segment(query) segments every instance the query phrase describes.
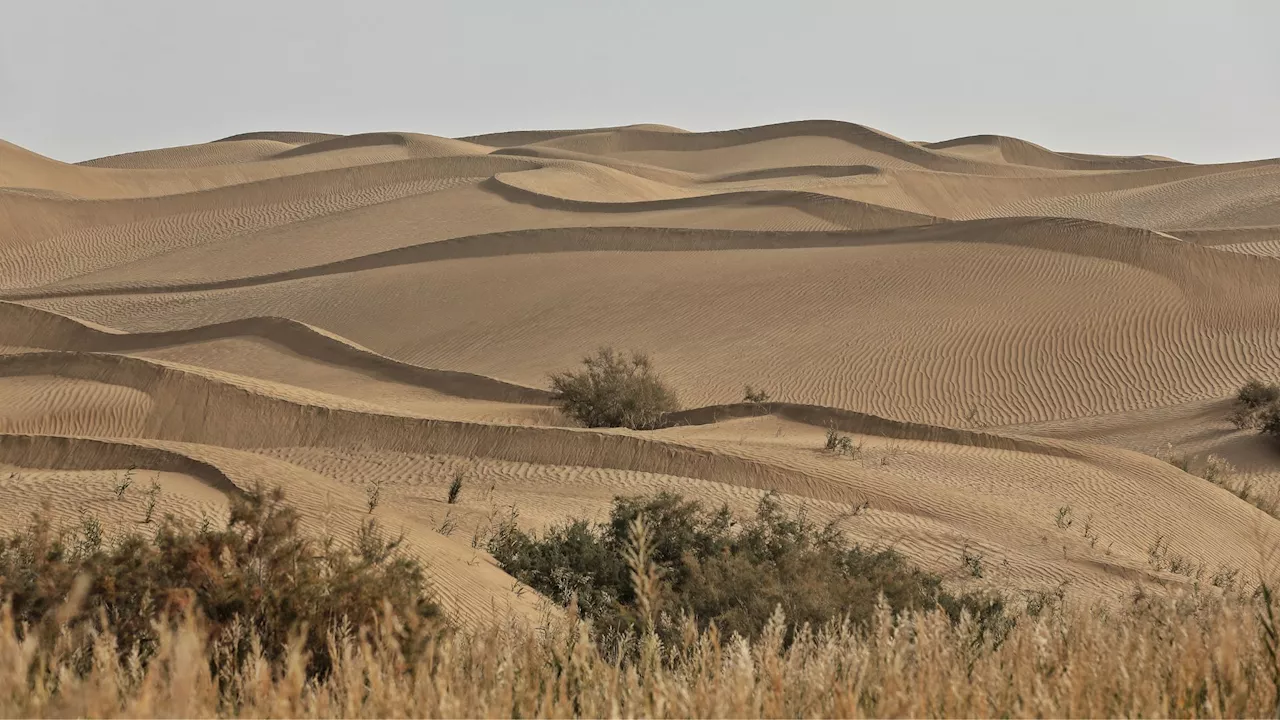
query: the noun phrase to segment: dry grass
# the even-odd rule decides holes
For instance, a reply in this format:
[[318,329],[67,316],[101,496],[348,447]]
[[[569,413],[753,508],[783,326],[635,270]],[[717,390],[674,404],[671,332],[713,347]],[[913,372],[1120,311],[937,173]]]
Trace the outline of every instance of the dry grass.
[[[954,624],[940,611],[894,619],[885,607],[868,633],[842,623],[803,633],[787,647],[781,615],[755,643],[689,628],[680,641],[666,648],[650,638],[635,662],[605,663],[585,624],[568,620],[530,631],[507,627],[443,638],[410,667],[396,653],[393,632],[385,625],[365,641],[339,644],[335,672],[320,684],[307,684],[301,645],[295,645],[275,667],[260,657],[229,682],[241,702],[230,708],[218,697],[218,681],[210,675],[204,636],[194,619],[161,632],[157,653],[145,672],[117,661],[110,637],[100,637],[91,671],[81,678],[69,671],[67,656],[39,654],[34,642],[18,643],[7,613],[0,628],[0,706],[6,716],[162,717],[229,715],[245,717],[486,717],[649,716],[660,717],[1003,716],[1272,717],[1276,711],[1275,661],[1266,648],[1264,615],[1243,604],[1209,603],[1192,608],[1174,602],[1148,601],[1135,613],[1053,611],[1024,619],[997,648],[978,640],[972,623]],[[53,682],[30,687],[29,673],[48,662]]]
[[[119,651],[114,635],[92,631],[87,663],[83,633],[66,630],[51,640],[16,628],[9,607],[0,608],[0,716],[170,717],[207,716],[256,717],[839,717],[879,716],[1042,717],[1271,717],[1280,709],[1276,600],[1264,583],[1256,593],[1206,588],[1203,593],[1175,596],[1137,591],[1124,608],[1075,608],[1047,596],[1028,604],[1008,633],[988,634],[966,614],[957,623],[943,610],[897,613],[882,601],[868,622],[840,621],[794,629],[779,609],[753,641],[687,620],[664,642],[652,628],[661,584],[650,532],[642,515],[630,524],[627,562],[643,620],[634,654],[599,647],[590,622],[580,618],[575,604],[535,629],[516,622],[476,631],[436,633],[407,658],[399,620],[389,611],[360,633],[330,633],[326,649],[333,671],[320,676],[310,672],[303,629],[274,653],[253,640],[247,657],[234,664],[213,665],[209,628],[189,608],[177,623],[157,622],[149,661]],[[87,596],[88,583],[81,580],[52,612],[65,628]]]
[[752,641],[682,617],[673,633],[657,633],[663,582],[655,551],[662,541],[642,513],[628,523],[625,560],[641,621],[632,653],[597,645],[600,636],[571,601],[567,614],[550,616],[536,629],[514,622],[468,631],[430,632],[406,654],[403,625],[390,606],[359,632],[343,631],[342,622],[322,633],[327,672],[313,673],[315,628],[298,627],[264,646],[251,632],[247,652],[234,663],[210,662],[228,649],[194,605],[185,605],[175,623],[157,615],[145,660],[121,648],[108,623],[75,622],[91,604],[93,585],[83,574],[47,612],[55,623],[52,636],[17,627],[11,606],[0,607],[0,716],[167,717],[860,717],[1046,717],[1262,717],[1280,712],[1280,610],[1266,583],[1253,593],[1235,578],[1181,596],[1137,590],[1122,607],[1077,607],[1049,594],[1029,599],[1007,632],[992,634],[966,614],[957,622],[943,609],[896,612],[883,600],[862,623],[847,619],[796,629],[778,609]]

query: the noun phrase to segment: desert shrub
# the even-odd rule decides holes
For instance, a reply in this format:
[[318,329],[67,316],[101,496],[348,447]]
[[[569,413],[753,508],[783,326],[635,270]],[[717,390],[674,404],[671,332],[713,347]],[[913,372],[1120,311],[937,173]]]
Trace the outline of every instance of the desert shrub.
[[1280,440],[1280,403],[1275,403],[1270,406],[1259,414],[1259,428],[1261,432],[1279,440]]
[[453,476],[447,494],[447,504],[455,504],[457,501],[464,483],[465,475],[464,471],[457,471]]
[[1209,454],[1206,458],[1196,474],[1206,480],[1220,484],[1229,476],[1236,472],[1236,468],[1228,461],[1220,456],[1213,454]]
[[1236,399],[1237,404],[1250,409],[1255,409],[1264,407],[1280,400],[1280,385],[1264,383],[1257,379],[1250,379],[1239,389]]
[[557,373],[550,376],[556,401],[565,413],[588,427],[626,427],[634,429],[653,429],[660,426],[665,414],[680,409],[675,394],[657,375],[647,354],[635,352],[628,356],[606,347],[583,359],[581,370]]
[[1227,419],[1239,429],[1258,429],[1264,433],[1280,437],[1280,384],[1268,384],[1256,379],[1250,379],[1238,391],[1233,409]]
[[845,456],[855,458],[861,456],[863,448],[862,442],[855,445],[850,436],[840,434],[834,427],[829,427],[826,432],[826,436],[824,445],[824,449],[837,455]]
[[1238,429],[1256,429],[1259,423],[1259,414],[1256,410],[1252,410],[1243,406],[1236,406],[1232,410],[1227,419]]
[[772,399],[769,393],[761,389],[757,389],[750,385],[746,385],[744,388],[743,402],[759,404],[768,402]]
[[[328,541],[317,543],[303,536],[296,511],[284,503],[283,492],[258,490],[233,499],[226,528],[188,529],[171,516],[160,521],[153,538],[131,533],[108,546],[91,517],[74,533],[55,533],[46,516],[37,514],[28,528],[0,539],[0,598],[8,598],[19,636],[34,632],[45,647],[69,633],[86,647],[93,632],[111,632],[122,658],[135,651],[144,662],[155,651],[158,630],[184,613],[195,610],[206,623],[219,651],[210,657],[216,671],[233,671],[251,655],[255,641],[268,661],[279,662],[292,633],[305,632],[304,650],[310,654],[308,672],[313,678],[326,674],[334,662],[325,636],[346,627],[374,626],[388,609],[404,620],[399,637],[407,654],[416,651],[441,627],[439,607],[425,594],[425,575],[420,563],[397,552],[398,540],[387,540],[371,519],[362,526],[351,551]],[[79,607],[63,607],[78,582]]]
[[665,622],[656,627],[660,635],[676,633],[680,616],[691,617],[704,629],[713,621],[722,632],[736,632],[750,639],[760,635],[778,606],[795,628],[807,623],[816,626],[845,616],[860,624],[872,618],[881,595],[893,612],[941,607],[957,620],[965,609],[993,632],[1005,621],[1003,600],[980,595],[954,595],[944,589],[939,577],[910,565],[899,553],[888,549],[868,549],[851,543],[832,525],[819,527],[800,515],[785,514],[773,495],[763,498],[753,518],[737,524],[727,508],[711,511],[678,495],[663,493],[653,497],[616,497],[609,520],[598,525],[579,520],[549,530],[538,538],[508,524],[490,542],[490,550],[504,570],[561,604],[574,600],[604,638],[624,637],[636,628],[638,617],[637,598],[626,558],[633,521],[642,516],[651,542],[649,556],[661,579],[657,603]]

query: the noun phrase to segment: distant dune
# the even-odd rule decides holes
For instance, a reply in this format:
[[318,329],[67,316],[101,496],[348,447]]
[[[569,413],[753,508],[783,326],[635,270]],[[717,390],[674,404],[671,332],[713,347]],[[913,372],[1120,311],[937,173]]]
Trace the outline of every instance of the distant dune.
[[[411,133],[251,132],[200,145],[146,150],[68,165],[0,141],[0,521],[11,527],[46,501],[68,521],[89,508],[113,530],[132,526],[142,501],[116,500],[111,479],[129,468],[162,484],[161,510],[192,518],[223,511],[229,495],[260,481],[282,485],[316,527],[356,528],[370,482],[382,482],[380,514],[426,559],[445,606],[465,623],[540,610],[472,541],[512,506],[529,528],[605,513],[613,495],[669,489],[744,511],[771,489],[820,518],[869,504],[841,526],[859,541],[891,545],[955,583],[973,583],[959,560],[964,546],[986,554],[986,582],[1010,591],[1069,585],[1081,597],[1111,602],[1138,584],[1176,587],[1192,580],[1150,567],[1147,551],[1158,538],[1204,567],[1255,567],[1263,537],[1280,537],[1280,523],[1229,492],[1153,457],[1164,450],[1224,456],[1261,486],[1280,484],[1280,452],[1224,420],[1233,391],[1249,376],[1280,378],[1280,160],[1199,166],[1152,155],[1116,157],[1054,151],[1021,139],[989,135],[913,143],[867,127],[834,121],[804,121],[705,134],[660,125],[497,133],[454,139]],[[663,431],[577,429],[552,406],[546,378],[602,344],[647,350],[687,407]],[[843,460],[820,451],[828,426],[856,436],[863,457]],[[1097,541],[1054,522],[1061,507],[1088,521]],[[456,469],[469,477],[458,505],[444,503]],[[741,405],[744,384],[766,389],[775,402]]]

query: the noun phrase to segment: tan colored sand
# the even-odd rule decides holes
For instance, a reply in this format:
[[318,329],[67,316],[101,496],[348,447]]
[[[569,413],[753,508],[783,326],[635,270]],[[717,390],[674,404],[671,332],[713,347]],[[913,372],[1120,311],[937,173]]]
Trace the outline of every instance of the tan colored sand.
[[[18,523],[45,499],[66,524],[91,511],[114,533],[137,525],[138,495],[116,500],[112,488],[127,468],[162,487],[163,510],[193,520],[223,511],[228,494],[259,481],[282,484],[316,527],[356,528],[372,481],[383,483],[378,517],[405,530],[452,612],[471,623],[512,610],[535,617],[541,608],[483,553],[485,534],[513,512],[529,528],[606,513],[613,495],[670,489],[747,512],[767,490],[824,519],[869,504],[841,525],[857,540],[892,545],[956,582],[973,583],[959,560],[964,547],[986,556],[985,581],[1010,591],[1068,584],[1085,598],[1114,599],[1139,583],[1182,585],[1192,580],[1151,568],[1146,551],[1157,538],[1205,569],[1251,568],[1280,523],[1222,489],[1150,456],[1168,451],[1222,455],[1259,482],[1280,486],[1280,453],[1223,420],[1234,388],[1250,375],[1280,377],[1280,163],[1191,165],[1153,156],[1113,157],[1056,152],[1012,137],[980,136],[914,144],[863,126],[815,120],[709,134],[648,125],[590,130],[517,132],[453,139],[411,134],[252,133],[202,145],[143,151],[68,166],[0,142],[0,483],[3,523]],[[683,426],[649,433],[576,429],[551,406],[545,378],[602,343],[649,350],[690,410]],[[863,448],[859,459],[838,459],[820,451],[825,426],[841,427]],[[745,383],[766,389],[778,403],[756,408],[735,405]],[[459,504],[443,502],[454,472],[467,478]],[[1055,522],[1060,508],[1071,508],[1071,528]]]

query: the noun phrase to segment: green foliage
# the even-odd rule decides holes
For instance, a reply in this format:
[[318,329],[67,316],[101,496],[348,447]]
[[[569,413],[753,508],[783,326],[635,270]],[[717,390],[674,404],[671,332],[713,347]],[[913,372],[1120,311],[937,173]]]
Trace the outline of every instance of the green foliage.
[[911,566],[896,551],[851,545],[834,525],[818,527],[803,516],[784,513],[774,495],[764,497],[751,519],[738,523],[726,508],[710,511],[675,494],[663,493],[652,497],[616,497],[609,520],[598,525],[579,520],[549,529],[540,539],[508,523],[495,536],[488,547],[504,571],[566,606],[575,598],[581,611],[605,638],[622,638],[635,631],[639,620],[636,594],[626,556],[632,524],[642,516],[649,542],[648,559],[657,569],[660,585],[657,601],[659,634],[676,632],[680,615],[691,616],[704,628],[713,621],[721,631],[757,637],[779,605],[794,628],[847,616],[859,624],[869,621],[881,594],[893,611],[942,607],[956,619],[964,609],[993,630],[1004,621],[1002,599],[975,595],[955,596],[944,590],[939,577]]
[[136,468],[131,467],[126,470],[121,479],[117,480],[113,486],[113,491],[117,500],[123,500],[125,493],[132,484],[134,475]]
[[658,377],[647,355],[634,351],[629,357],[606,347],[583,359],[583,369],[576,371],[568,371],[551,375],[551,381],[557,401],[564,413],[588,427],[625,427],[644,430],[660,427],[665,414],[679,409],[679,403],[673,391]]
[[1236,399],[1237,404],[1249,409],[1256,409],[1264,407],[1280,400],[1280,386],[1274,383],[1268,384],[1256,379],[1250,379],[1239,389]]
[[[398,613],[407,623],[398,633],[408,654],[423,648],[429,633],[439,631],[440,610],[425,594],[425,576],[419,562],[398,555],[399,540],[386,540],[372,520],[365,523],[355,540],[353,553],[330,542],[315,543],[301,535],[298,513],[283,502],[282,492],[258,490],[233,499],[226,529],[188,530],[170,515],[160,522],[152,539],[132,533],[108,545],[96,520],[86,516],[72,536],[55,533],[47,517],[37,513],[28,529],[0,539],[0,596],[10,600],[20,636],[32,631],[46,647],[67,631],[86,649],[91,630],[113,632],[122,658],[135,651],[144,662],[155,651],[159,627],[193,607],[206,619],[220,650],[210,659],[216,670],[235,670],[251,655],[254,636],[267,660],[278,662],[292,633],[305,632],[305,650],[310,653],[309,676],[323,676],[334,662],[325,636],[336,629],[376,625],[385,609]],[[62,608],[78,581],[85,595],[76,608]]]
[[962,564],[973,578],[984,578],[984,567],[985,555],[980,552],[975,552],[967,543],[962,547],[961,558]]
[[1280,402],[1270,406],[1259,415],[1259,428],[1262,433],[1269,435],[1275,439],[1280,440]]
[[456,504],[465,479],[465,473],[460,470],[454,474],[448,489],[447,500],[447,504]]
[[1068,529],[1074,522],[1074,514],[1071,506],[1060,506],[1057,510],[1055,516],[1055,523],[1059,529]]
[[140,522],[143,524],[150,524],[153,520],[155,512],[161,492],[161,488],[157,480],[153,480],[146,493],[146,497],[144,505],[144,515]]
[[1239,429],[1254,429],[1280,440],[1280,384],[1268,384],[1252,378],[1242,386],[1237,394],[1234,408],[1228,418]]
[[863,449],[862,443],[855,445],[851,437],[847,435],[842,435],[832,427],[827,429],[824,448],[828,451],[838,455],[854,458],[861,456]]

